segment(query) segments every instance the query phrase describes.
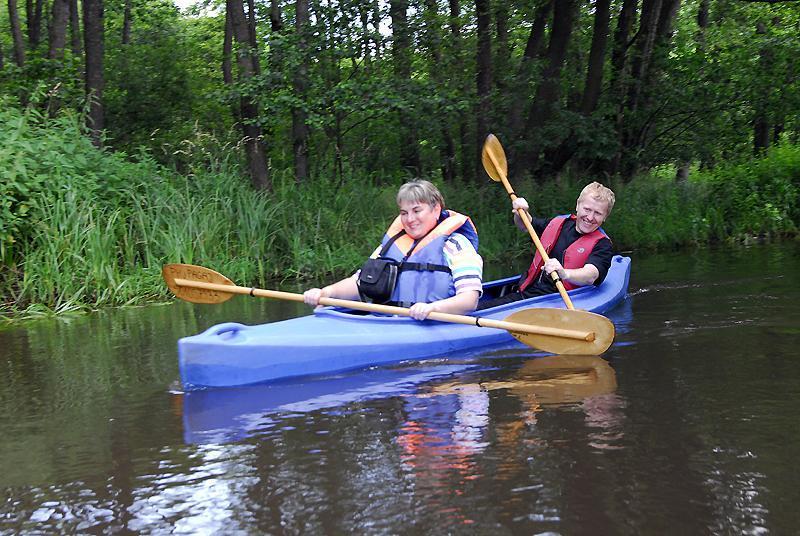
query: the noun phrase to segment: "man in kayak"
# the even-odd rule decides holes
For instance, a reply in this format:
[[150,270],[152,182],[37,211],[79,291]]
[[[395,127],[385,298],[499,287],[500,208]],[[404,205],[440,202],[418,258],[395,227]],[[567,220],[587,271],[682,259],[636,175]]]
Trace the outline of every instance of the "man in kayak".
[[522,230],[526,228],[517,210],[522,209],[541,239],[542,244],[550,259],[545,263],[537,251],[527,272],[521,275],[517,289],[499,298],[487,299],[480,303],[479,310],[557,291],[551,272],[556,272],[567,290],[589,285],[599,285],[604,279],[609,269],[613,255],[612,242],[600,227],[605,222],[614,206],[615,198],[613,191],[597,182],[592,182],[582,190],[577,200],[575,214],[555,217],[548,219],[531,217],[526,199],[517,197],[512,204],[515,225]]
[[410,317],[420,320],[426,319],[431,312],[465,314],[475,310],[482,291],[482,259],[477,252],[478,238],[476,228],[468,217],[446,208],[443,196],[433,184],[424,180],[415,180],[402,185],[397,194],[399,214],[384,235],[382,242],[359,271],[347,278],[322,288],[311,288],[304,293],[304,302],[316,307],[322,297],[367,301],[410,308]]

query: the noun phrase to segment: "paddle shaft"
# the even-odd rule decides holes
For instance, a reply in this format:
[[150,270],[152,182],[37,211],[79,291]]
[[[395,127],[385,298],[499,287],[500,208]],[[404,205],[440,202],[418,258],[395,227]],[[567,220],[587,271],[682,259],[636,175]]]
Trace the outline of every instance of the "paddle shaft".
[[[446,313],[434,312],[429,314],[428,319],[445,322],[501,329],[513,332],[560,337],[591,342],[595,340],[595,333],[591,332],[548,327]],[[217,291],[225,293],[246,295],[300,302],[304,301],[303,295],[295,293],[261,289],[175,278],[174,282],[176,286]],[[410,316],[410,312],[407,308],[324,297],[319,300],[320,305],[343,307],[358,310],[404,316]]]
[[[544,262],[548,261],[549,257],[530,221],[523,209],[516,209],[519,216],[529,233],[533,241],[538,252],[541,256]],[[505,173],[500,166],[492,152],[488,151],[487,153],[513,203],[517,197],[507,178]],[[553,271],[551,275],[560,294],[568,309],[574,310],[574,306],[557,272]]]

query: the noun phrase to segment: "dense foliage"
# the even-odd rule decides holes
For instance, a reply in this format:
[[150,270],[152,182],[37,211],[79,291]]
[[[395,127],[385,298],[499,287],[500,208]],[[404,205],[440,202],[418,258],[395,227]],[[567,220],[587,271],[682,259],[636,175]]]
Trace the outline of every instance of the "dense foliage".
[[[239,0],[227,4],[209,0],[183,14],[168,0],[106,0],[103,103],[107,146],[133,153],[144,144],[158,161],[182,167],[187,161],[179,145],[198,130],[236,147],[243,134],[230,126],[249,124],[260,137],[268,174],[293,167],[298,181],[312,175],[395,177],[403,173],[481,180],[476,156],[483,136],[493,130],[505,143],[515,176],[530,175],[543,183],[563,172],[619,175],[627,181],[640,171],[666,165],[708,167],[783,143],[796,143],[800,132],[799,12],[794,2],[707,0],[538,0],[519,4],[505,0],[458,2],[392,0],[388,6],[377,1],[254,1],[250,10]],[[84,85],[80,27],[61,29],[79,44],[54,49],[43,26],[34,40],[33,6],[40,6],[45,16],[57,6],[53,0],[31,0],[17,15],[25,61],[18,61],[13,32],[0,31],[0,93],[48,109],[82,109]],[[227,32],[232,51],[226,56],[226,23],[238,8],[249,22],[247,42],[238,42],[233,29]],[[236,60],[252,52],[255,60],[246,73]],[[8,6],[0,6],[0,28],[10,28]],[[298,8],[311,15],[297,18]]]
[[620,202],[607,226],[618,249],[667,246],[797,233],[800,112],[799,13],[793,2],[709,0],[535,0],[528,2],[355,1],[208,0],[183,12],[168,0],[13,0],[0,6],[0,283],[3,311],[20,310],[37,303],[58,311],[88,304],[131,303],[164,296],[158,266],[167,261],[197,262],[218,268],[237,280],[260,283],[286,277],[324,278],[352,271],[378,238],[394,209],[393,190],[411,175],[431,178],[442,184],[451,205],[471,214],[478,225],[487,265],[515,252],[528,256],[527,239],[509,230],[506,196],[480,171],[479,149],[486,133],[496,132],[506,147],[514,186],[543,213],[569,211],[580,185],[593,176],[616,189]]
[[[197,263],[213,267],[242,283],[265,285],[289,278],[325,280],[350,273],[370,253],[396,209],[393,196],[398,184],[378,184],[363,176],[347,176],[340,182],[318,178],[298,187],[288,172],[276,178],[274,194],[255,191],[240,179],[238,162],[210,157],[208,163],[184,175],[165,167],[144,152],[132,157],[113,151],[98,151],[82,133],[79,117],[69,113],[52,120],[37,111],[6,107],[0,113],[0,165],[4,187],[0,209],[0,241],[4,254],[0,314],[63,311],[94,305],[130,304],[166,298],[166,291],[159,274],[163,262]],[[789,146],[775,149],[761,159],[694,173],[689,181],[676,185],[670,174],[652,173],[614,184],[619,202],[606,226],[618,250],[696,244],[714,240],[743,240],[796,233],[800,215],[800,148]],[[481,234],[481,249],[488,272],[498,276],[518,268],[509,258],[525,261],[531,250],[529,238],[511,225],[505,190],[487,179],[482,185],[460,181],[443,185],[448,205],[471,214]],[[542,186],[531,180],[519,180],[515,186],[542,215],[571,211],[582,181],[567,179]],[[214,144],[207,140],[196,140],[195,146]]]

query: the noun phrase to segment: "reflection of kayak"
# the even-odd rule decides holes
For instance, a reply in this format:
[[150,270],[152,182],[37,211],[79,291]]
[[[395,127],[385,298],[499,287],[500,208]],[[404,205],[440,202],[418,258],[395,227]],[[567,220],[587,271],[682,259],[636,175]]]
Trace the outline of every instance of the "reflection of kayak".
[[423,383],[447,377],[471,369],[474,365],[430,365],[422,367],[405,367],[380,369],[307,380],[293,380],[225,389],[213,389],[189,391],[181,395],[181,411],[183,419],[185,442],[194,444],[224,443],[241,439],[262,430],[269,429],[282,414],[296,414],[343,406],[351,403],[412,393]]
[[[511,344],[515,341],[508,331],[467,325],[436,322],[421,322],[405,317],[393,317],[359,313],[331,308],[321,308],[311,315],[279,322],[254,326],[231,323],[217,325],[196,336],[182,338],[179,342],[179,364],[181,379],[185,389],[245,385],[283,378],[333,372],[401,361],[436,357],[501,344]],[[630,258],[615,256],[606,278],[600,286],[576,289],[570,292],[575,308],[603,314],[619,303],[626,295],[630,273]],[[557,293],[512,303],[481,311],[479,316],[500,320],[517,311],[533,307],[563,308],[563,301]],[[515,277],[485,284],[485,295],[490,296],[499,289],[513,282]]]

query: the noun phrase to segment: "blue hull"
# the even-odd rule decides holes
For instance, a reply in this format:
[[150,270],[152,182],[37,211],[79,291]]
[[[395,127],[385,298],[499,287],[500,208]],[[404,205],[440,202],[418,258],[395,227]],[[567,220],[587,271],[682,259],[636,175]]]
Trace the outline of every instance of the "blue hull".
[[[429,321],[421,322],[408,318],[357,314],[333,308],[321,308],[310,315],[284,321],[253,326],[231,323],[216,325],[198,335],[180,339],[178,343],[180,376],[185,389],[245,385],[291,377],[322,374],[401,361],[438,357],[516,341],[507,331],[467,325]],[[630,273],[630,258],[615,256],[606,279],[600,286],[580,288],[569,292],[575,308],[602,314],[616,305],[626,296]],[[560,294],[532,298],[480,311],[480,316],[501,320],[517,310],[533,307],[564,307]],[[503,285],[516,279],[510,278],[485,284],[486,288]]]

